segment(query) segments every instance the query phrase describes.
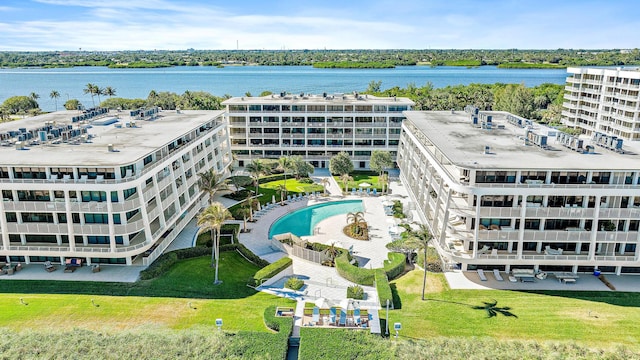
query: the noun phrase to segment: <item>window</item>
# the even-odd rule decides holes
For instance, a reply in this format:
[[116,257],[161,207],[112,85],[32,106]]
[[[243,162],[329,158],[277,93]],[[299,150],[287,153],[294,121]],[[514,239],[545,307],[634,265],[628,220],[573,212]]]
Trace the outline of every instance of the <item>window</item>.
[[6,220],[7,222],[11,222],[13,223],[17,222],[17,216],[15,212],[6,212]]
[[88,224],[108,224],[108,214],[101,214],[87,213],[85,214],[84,215],[85,223]]
[[17,190],[18,199],[21,201],[50,201],[50,194],[48,190]]
[[135,209],[135,210],[127,212],[126,214],[126,218],[128,222],[133,216],[134,216],[139,213],[140,210],[139,209]]
[[121,224],[121,215],[119,214],[113,214],[113,223],[116,224]]
[[102,191],[81,191],[82,202],[89,202],[93,201],[98,202],[105,202],[106,200],[106,192]]
[[137,192],[137,188],[129,188],[131,189],[127,189],[123,190],[124,199],[126,200],[128,199]]

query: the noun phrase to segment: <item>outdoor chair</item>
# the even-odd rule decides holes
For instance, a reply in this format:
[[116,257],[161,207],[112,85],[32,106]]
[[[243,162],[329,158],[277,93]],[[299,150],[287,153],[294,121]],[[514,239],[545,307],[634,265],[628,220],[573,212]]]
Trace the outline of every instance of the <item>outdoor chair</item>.
[[345,326],[346,328],[346,324],[347,314],[345,310],[341,309],[340,314],[339,322],[339,326]]
[[497,281],[502,281],[504,280],[500,274],[500,271],[497,269],[495,269],[493,270],[494,276],[495,277]]
[[483,269],[478,269],[477,272],[479,277],[481,281],[487,281],[487,279],[484,273]]
[[320,310],[318,307],[314,307],[313,309],[312,318],[312,323],[313,325],[317,325],[320,319]]
[[490,249],[489,246],[485,245],[480,249],[478,250],[478,254],[485,254],[485,253],[489,252]]
[[334,307],[330,308],[330,313],[329,322],[333,325],[337,324],[336,323],[336,308],[332,308]]
[[352,188],[351,194],[355,196],[356,194],[356,189],[354,188]]
[[360,309],[354,309],[354,313],[353,314],[355,326],[360,326],[361,322],[361,318]]
[[373,195],[376,196],[378,195],[377,190],[375,187],[373,190]]
[[56,270],[57,269],[50,261],[46,261],[44,264],[45,269],[47,272],[51,272]]

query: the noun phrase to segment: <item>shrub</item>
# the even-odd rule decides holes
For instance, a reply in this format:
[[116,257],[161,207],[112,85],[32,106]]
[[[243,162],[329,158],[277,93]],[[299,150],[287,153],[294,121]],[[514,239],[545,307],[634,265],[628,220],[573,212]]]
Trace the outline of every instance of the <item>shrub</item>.
[[285,359],[288,348],[288,340],[293,328],[293,317],[275,317],[276,306],[270,306],[265,309],[263,314],[265,325],[273,330],[278,331],[277,334],[249,331],[241,331],[234,335],[229,335],[229,340],[224,352],[217,354],[224,358],[244,358]]
[[374,279],[374,275],[373,270],[354,266],[350,262],[350,257],[347,253],[343,253],[336,257],[335,262],[336,268],[340,276],[349,281],[353,282],[357,284],[369,286],[373,285]]
[[403,206],[402,202],[398,200],[394,200],[394,203],[392,207],[393,212],[393,216],[397,218],[405,218],[405,216],[403,210]]
[[384,271],[386,272],[386,276],[390,279],[393,279],[402,274],[405,268],[406,258],[405,254],[392,252],[388,254],[388,260],[384,260]]
[[364,298],[364,289],[359,285],[352,285],[354,286],[349,286],[347,289],[347,298],[350,298],[358,300],[363,300]]
[[204,246],[197,246],[195,247],[187,248],[174,251],[176,254],[179,260],[198,257],[207,255],[211,255],[211,248]]
[[300,183],[309,184],[314,184],[314,180],[308,177],[303,177],[305,178],[301,178],[297,181]]
[[170,253],[163,254],[146,269],[140,272],[140,280],[146,280],[151,279],[159,276],[165,273],[178,261],[178,255],[174,252],[168,252]]
[[383,269],[374,269],[375,278],[375,282],[378,295],[379,299],[380,306],[385,307],[388,299],[391,303],[393,300],[392,293],[386,273]]
[[300,290],[304,285],[304,281],[296,277],[289,277],[285,283],[285,287],[294,290]]
[[292,260],[288,257],[284,257],[266,266],[255,273],[253,277],[250,285],[254,286],[258,286],[266,280],[271,278],[287,268],[292,265]]
[[[274,181],[283,180],[284,180],[285,177],[284,174],[275,174],[277,175],[272,175],[260,177],[258,181],[259,184],[262,184]],[[289,180],[292,176],[293,175],[289,174],[288,173],[287,177]]]

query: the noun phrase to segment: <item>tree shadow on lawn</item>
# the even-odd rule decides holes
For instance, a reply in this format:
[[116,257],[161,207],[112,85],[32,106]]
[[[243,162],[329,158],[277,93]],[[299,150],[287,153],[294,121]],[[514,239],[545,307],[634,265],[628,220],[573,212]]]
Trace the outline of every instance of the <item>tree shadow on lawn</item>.
[[553,290],[531,290],[529,291],[518,291],[525,293],[559,297],[598,302],[619,306],[632,307],[640,307],[640,293],[632,292],[610,291],[575,291]]

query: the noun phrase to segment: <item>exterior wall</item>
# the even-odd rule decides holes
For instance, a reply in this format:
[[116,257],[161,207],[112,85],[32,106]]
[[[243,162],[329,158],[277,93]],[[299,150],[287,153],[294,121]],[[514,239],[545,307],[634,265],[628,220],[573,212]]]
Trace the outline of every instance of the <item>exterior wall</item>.
[[[627,171],[605,171],[579,168],[576,173],[584,174],[584,179],[560,178],[561,170],[540,168],[522,169],[484,169],[478,164],[464,168],[451,163],[410,121],[405,121],[398,151],[398,163],[401,170],[401,179],[407,188],[419,218],[429,226],[434,238],[433,243],[450,266],[460,264],[463,270],[479,268],[509,270],[513,268],[532,268],[550,271],[592,272],[594,267],[613,273],[640,273],[640,233],[638,227],[640,212],[640,170],[631,168]],[[562,254],[550,254],[559,248],[563,249]],[[544,251],[548,245],[552,251]],[[485,247],[491,250],[479,251]]]
[[[51,168],[47,166],[47,180],[14,178],[13,173],[9,168],[9,178],[0,179],[4,201],[0,202],[0,227],[2,240],[0,244],[0,261],[27,262],[64,262],[64,258],[73,257],[84,258],[88,264],[98,262],[147,265],[160,255],[180,231],[195,215],[201,207],[202,194],[197,185],[197,173],[209,168],[215,168],[220,172],[228,174],[231,157],[227,124],[220,118],[182,138],[179,146],[166,145],[150,153],[149,162],[145,165],[143,160],[115,166],[115,179],[102,179],[92,175],[82,176],[79,167],[71,167],[74,174],[67,179],[53,180],[50,176]],[[38,199],[20,200],[28,191],[37,192]]]
[[413,104],[409,99],[382,99],[373,97],[353,96],[338,97],[314,95],[294,99],[292,95],[278,96],[250,98],[235,98],[225,101],[230,128],[232,149],[238,160],[240,166],[244,166],[254,158],[277,158],[290,155],[300,155],[315,167],[328,168],[330,158],[343,150],[350,154],[356,169],[368,168],[372,150],[390,151],[395,159],[401,124],[404,119],[403,110],[409,110]]
[[565,125],[578,128],[588,135],[598,132],[616,136],[628,140],[636,141],[640,140],[640,71],[636,70],[606,69],[600,68],[569,68],[563,106],[562,120]]

